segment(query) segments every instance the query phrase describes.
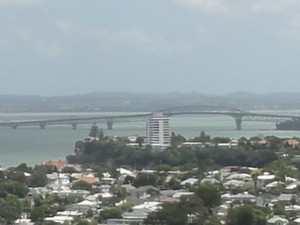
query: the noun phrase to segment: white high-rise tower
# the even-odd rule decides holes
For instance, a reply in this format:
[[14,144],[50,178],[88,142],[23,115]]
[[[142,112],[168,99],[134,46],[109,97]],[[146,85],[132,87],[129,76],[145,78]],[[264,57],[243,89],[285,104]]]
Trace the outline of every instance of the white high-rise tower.
[[170,129],[170,118],[165,116],[161,113],[157,113],[147,118],[146,129],[147,143],[153,146],[161,147],[165,147],[169,145],[170,145],[171,134]]

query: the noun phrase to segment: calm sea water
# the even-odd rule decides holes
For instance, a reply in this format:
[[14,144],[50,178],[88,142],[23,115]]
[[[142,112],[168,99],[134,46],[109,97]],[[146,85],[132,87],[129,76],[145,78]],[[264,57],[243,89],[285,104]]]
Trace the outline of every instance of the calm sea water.
[[[0,165],[3,167],[15,166],[23,162],[30,165],[39,164],[50,159],[55,160],[60,159],[64,160],[66,155],[72,154],[74,149],[74,145],[77,140],[81,140],[87,137],[92,124],[80,124],[76,130],[72,130],[70,125],[47,126],[45,130],[41,130],[38,126],[26,127],[21,127],[14,129],[7,127],[0,128]],[[194,115],[192,116],[187,115],[183,116],[171,117],[171,128],[176,134],[180,134],[188,138],[191,138],[199,135],[201,131],[204,131],[212,137],[220,136],[233,138],[257,136],[262,136],[275,135],[281,137],[291,137],[296,136],[300,137],[300,131],[279,131],[275,130],[275,124],[268,122],[243,122],[241,131],[235,130],[235,124],[233,119],[227,116],[205,115]],[[73,116],[87,116],[104,115],[105,114],[88,113],[46,113],[8,114],[0,113],[0,121],[29,120],[40,119],[69,118]],[[106,124],[98,124],[103,130],[105,135],[127,136],[132,135],[145,135],[145,122],[140,121],[138,122],[126,122],[114,123],[113,130],[106,130]],[[271,113],[295,115],[300,115],[300,111],[273,111]],[[113,113],[105,113],[106,115]]]

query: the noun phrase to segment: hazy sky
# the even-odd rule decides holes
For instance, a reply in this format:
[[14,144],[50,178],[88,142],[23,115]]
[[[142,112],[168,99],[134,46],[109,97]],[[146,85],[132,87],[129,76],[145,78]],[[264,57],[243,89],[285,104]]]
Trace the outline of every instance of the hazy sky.
[[55,95],[68,95],[99,91],[162,92],[192,92],[224,94],[239,91],[248,91],[257,93],[276,92],[299,92],[300,84],[300,0],[91,0],[0,0],[0,94],[34,94],[50,96]]

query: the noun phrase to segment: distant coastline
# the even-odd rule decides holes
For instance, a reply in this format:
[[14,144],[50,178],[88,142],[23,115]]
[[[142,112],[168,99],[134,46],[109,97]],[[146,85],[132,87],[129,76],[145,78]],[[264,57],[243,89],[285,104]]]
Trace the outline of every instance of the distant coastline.
[[94,93],[81,94],[65,96],[53,96],[47,97],[43,96],[21,95],[0,95],[0,112],[4,112],[8,113],[15,112],[138,112],[149,112],[163,109],[168,107],[194,105],[211,105],[224,106],[243,109],[244,110],[289,110],[300,109],[300,93],[277,93],[259,94],[243,92],[238,92],[225,95],[209,95],[198,93],[141,93],[119,92],[96,92]]

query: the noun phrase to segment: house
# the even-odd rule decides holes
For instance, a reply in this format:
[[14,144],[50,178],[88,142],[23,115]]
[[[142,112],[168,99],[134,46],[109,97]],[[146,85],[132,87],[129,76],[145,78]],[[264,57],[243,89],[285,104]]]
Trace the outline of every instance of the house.
[[79,179],[79,181],[81,181],[86,182],[90,184],[94,184],[99,182],[99,178],[95,177],[92,175],[86,175],[88,176],[84,176]]
[[90,210],[94,211],[98,211],[97,210],[99,206],[99,202],[96,201],[84,200],[76,204],[72,204],[67,206],[66,209],[68,211],[76,211],[80,213],[85,214]]
[[300,225],[300,217],[297,218],[292,221],[297,225]]
[[285,142],[286,144],[286,145],[291,147],[294,148],[298,147],[299,145],[299,141],[295,139],[289,139]]
[[274,216],[270,218],[267,220],[267,225],[287,225],[289,222],[287,219],[279,216]]
[[48,217],[44,218],[44,221],[52,222],[62,224],[69,224],[71,225],[74,219],[72,218],[74,217],[68,216],[55,216],[51,217]]
[[291,203],[292,202],[296,199],[297,199],[297,195],[293,194],[288,194],[282,193],[282,195],[281,193],[277,199],[279,201],[287,203]]
[[221,198],[223,201],[224,202],[228,201],[233,202],[238,202],[242,203],[247,202],[255,202],[256,200],[256,196],[252,195],[247,192],[243,192],[245,193],[239,193],[235,195],[233,194],[227,193],[222,195]]
[[52,189],[58,189],[63,186],[67,187],[70,186],[70,180],[68,175],[61,173],[54,173],[50,174],[47,174],[47,180],[48,178],[47,184],[46,186]]
[[278,196],[268,193],[263,193],[261,194],[256,197],[256,206],[263,207],[268,207],[270,203],[274,202],[275,199],[276,201]]
[[105,225],[143,225],[143,223],[144,219],[109,219],[105,221]]
[[226,180],[250,180],[252,179],[251,175],[250,175],[246,173],[232,173],[234,174],[230,174],[227,178],[226,176]]
[[231,189],[240,188],[244,186],[245,184],[245,182],[241,180],[230,180],[228,181],[223,183],[223,185],[225,188],[226,189]]
[[148,208],[136,208],[138,209],[134,209],[130,212],[125,212],[122,214],[122,218],[125,219],[131,219],[142,220],[146,219],[149,213],[154,211]]
[[67,166],[67,162],[65,161],[60,160],[56,161],[48,160],[50,161],[45,162],[44,164],[48,166],[51,166],[56,167],[57,170],[60,171]]
[[140,199],[146,199],[152,196],[158,196],[160,190],[156,188],[151,185],[146,185],[148,186],[142,186],[131,191],[131,196],[134,196]]
[[268,172],[264,172],[262,175],[258,175],[257,178],[257,186],[261,187],[268,184],[269,183],[275,180],[276,176],[275,175],[271,174]]
[[279,181],[274,181],[272,182],[267,184],[264,189],[268,192],[272,191],[270,190],[276,189],[276,188],[284,185],[284,183]]
[[174,198],[178,198],[179,199],[183,196],[189,196],[194,195],[194,192],[188,192],[182,191],[178,191],[174,193],[172,197]]
[[216,207],[212,209],[212,215],[218,217],[218,218],[222,218],[226,216],[228,211],[230,207],[230,206],[226,204],[222,204],[222,205]]
[[185,180],[180,183],[182,186],[191,185],[193,185],[197,183],[198,181],[198,179],[194,178],[189,178]]
[[17,219],[13,224],[14,225],[34,225],[35,223],[31,221],[32,220],[27,218],[27,214],[26,213],[22,213],[21,218]]
[[20,218],[22,219],[18,219],[12,224],[15,225],[34,225],[35,223],[30,220],[32,219],[28,219],[22,218],[24,219]]
[[294,181],[296,182],[293,182],[287,185],[285,189],[286,192],[291,193],[299,191],[298,190],[299,185],[300,187],[300,182],[298,181]]

